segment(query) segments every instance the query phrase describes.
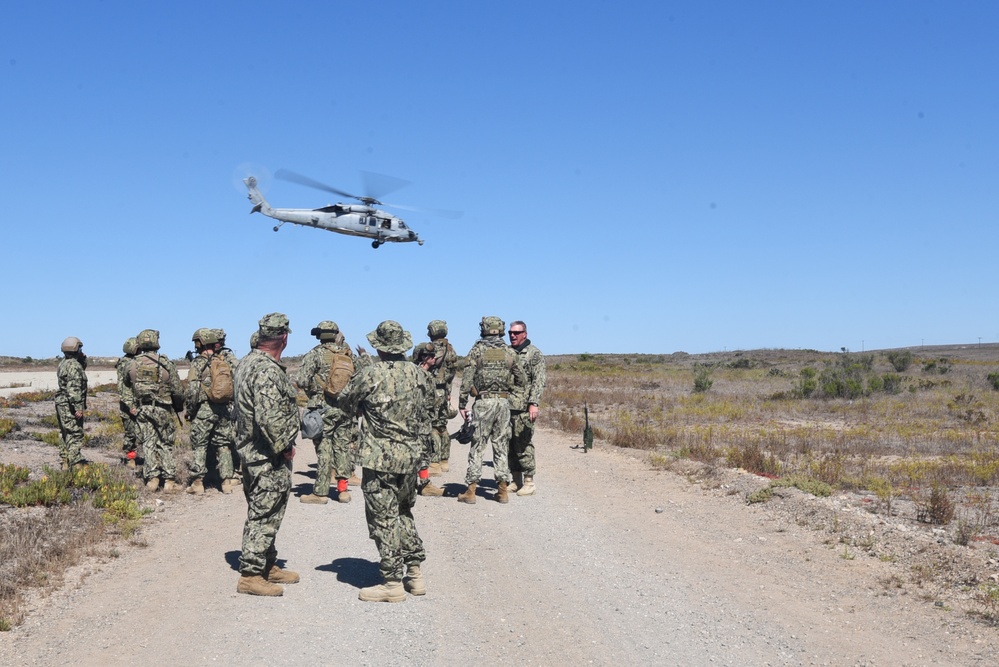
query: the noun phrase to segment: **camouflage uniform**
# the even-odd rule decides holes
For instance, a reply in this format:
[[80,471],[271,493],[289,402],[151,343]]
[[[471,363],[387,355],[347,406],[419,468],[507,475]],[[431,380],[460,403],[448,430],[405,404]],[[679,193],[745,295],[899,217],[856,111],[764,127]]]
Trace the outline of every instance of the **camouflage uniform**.
[[[183,403],[183,388],[174,363],[167,357],[158,353],[158,332],[155,333],[155,344],[146,342],[143,331],[138,338],[140,351],[132,361],[126,376],[126,386],[129,391],[128,404],[131,413],[135,415],[138,441],[142,444],[144,458],[143,475],[147,483],[154,479],[175,480],[176,468],[173,450],[178,420],[177,414]],[[153,368],[158,374],[158,379],[151,384],[144,382],[141,377],[140,368]]]
[[[296,403],[296,390],[288,376],[286,367],[262,350],[254,350],[241,360],[234,379],[235,389],[236,443],[243,467],[243,488],[247,503],[247,518],[244,526],[240,564],[240,575],[265,577],[277,558],[275,539],[285,513],[292,484],[292,462],[288,455],[292,452],[299,427],[299,413]],[[289,331],[287,317],[275,313],[264,317],[260,323],[260,340],[272,338]]]
[[[234,378],[239,363],[239,359],[235,354],[232,349],[225,347],[226,333],[223,329],[212,329],[222,346],[215,354],[220,355],[228,362],[232,370]],[[235,446],[234,437],[230,444],[230,459],[233,464],[233,472],[231,477],[233,484],[241,484],[241,476],[239,458]],[[257,332],[253,332],[252,336],[258,336]],[[251,345],[251,349],[255,346]]]
[[527,386],[511,397],[511,427],[510,456],[509,460],[511,472],[515,474],[519,473],[533,477],[536,471],[535,450],[532,441],[534,423],[529,416],[528,409],[530,405],[539,406],[546,384],[546,367],[543,355],[540,350],[531,343],[530,339],[526,339],[523,343],[512,346],[519,356],[521,365],[527,376]]
[[[502,339],[503,322],[498,318],[483,318],[483,334],[467,355],[467,364],[464,369],[459,397],[459,409],[465,410],[470,395],[476,396],[472,419],[475,429],[469,454],[466,484],[476,484],[481,479],[482,457],[487,444],[492,446],[494,475],[497,482],[507,483],[511,481],[508,459],[508,451],[510,436],[510,415],[509,396],[523,390],[527,383],[527,378],[517,359],[517,355]],[[498,333],[488,333],[495,330],[493,320],[499,323]]]
[[60,428],[61,436],[59,448],[60,458],[64,466],[69,468],[84,461],[80,454],[84,440],[83,419],[82,414],[87,407],[88,380],[85,371],[86,357],[81,353],[66,356],[60,363],[57,370],[58,389],[54,397],[57,420]]
[[404,566],[418,566],[427,557],[411,511],[416,501],[417,471],[426,465],[426,449],[430,434],[429,409],[433,401],[434,390],[428,374],[403,356],[412,344],[410,335],[394,322],[386,321],[368,336],[370,342],[383,353],[381,360],[370,364],[357,372],[340,395],[338,403],[344,412],[351,415],[360,413],[362,419],[359,456],[362,469],[362,486],[369,535],[379,549],[381,574],[387,584],[402,582]]
[[136,354],[135,337],[128,339],[123,347],[123,355],[116,364],[117,382],[117,389],[120,397],[119,405],[123,430],[123,454],[133,468],[137,447],[136,420],[129,410],[129,405],[134,403],[134,398],[129,397],[131,391],[126,385],[126,379],[129,366]]
[[229,401],[225,403],[216,403],[209,400],[207,392],[211,385],[210,367],[213,356],[202,352],[192,361],[188,375],[188,381],[186,397],[186,414],[191,425],[190,432],[190,440],[193,452],[193,460],[190,472],[194,480],[201,479],[207,474],[207,456],[209,445],[214,449],[220,479],[224,481],[232,478],[234,469],[232,453],[235,441],[234,426],[230,416],[233,403]]
[[307,410],[323,410],[323,433],[313,440],[317,454],[317,476],[313,491],[314,495],[326,497],[329,493],[330,481],[333,474],[339,479],[347,479],[354,471],[354,457],[352,453],[352,443],[356,441],[356,420],[351,418],[332,401],[327,399],[324,390],[329,373],[333,354],[345,354],[353,360],[354,356],[349,346],[344,343],[342,335],[337,333],[335,339],[322,342],[304,355],[296,377],[296,385],[303,390],[308,398]]
[[438,397],[436,408],[431,415],[433,447],[432,463],[447,462],[450,457],[450,439],[447,428],[451,416],[450,398],[454,378],[456,374],[458,357],[453,347],[445,336],[447,332],[446,323],[442,320],[434,320],[428,326],[428,334],[434,346],[436,363],[431,372],[433,376]]

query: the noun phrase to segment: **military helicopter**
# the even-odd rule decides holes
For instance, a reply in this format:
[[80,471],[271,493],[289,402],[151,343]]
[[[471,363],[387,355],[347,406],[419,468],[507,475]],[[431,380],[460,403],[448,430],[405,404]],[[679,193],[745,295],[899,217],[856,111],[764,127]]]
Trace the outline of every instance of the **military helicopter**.
[[[256,177],[250,176],[242,180],[248,189],[248,198],[254,205],[250,213],[259,212],[280,222],[272,228],[276,232],[286,222],[348,235],[365,237],[373,239],[371,244],[374,249],[387,242],[403,243],[414,242],[422,246],[424,240],[400,218],[374,207],[383,206],[413,210],[421,210],[394,204],[384,204],[373,196],[358,196],[337,189],[291,171],[282,169],[275,173],[276,177],[356,200],[360,204],[348,204],[338,203],[315,209],[273,209],[258,189]],[[398,189],[409,182],[381,175],[365,173],[366,179],[378,178],[381,182],[383,194],[390,189]],[[453,211],[436,211],[441,215],[456,217],[461,214]]]

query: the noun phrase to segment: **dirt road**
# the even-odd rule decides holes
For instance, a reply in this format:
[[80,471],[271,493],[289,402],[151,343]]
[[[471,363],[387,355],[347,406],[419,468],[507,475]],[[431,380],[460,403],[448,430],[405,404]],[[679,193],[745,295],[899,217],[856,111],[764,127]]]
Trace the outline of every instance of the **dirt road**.
[[[814,531],[745,504],[723,487],[709,492],[673,474],[652,471],[639,455],[604,448],[585,454],[563,433],[538,431],[538,495],[501,505],[481,497],[474,507],[457,503],[453,495],[463,488],[465,446],[454,445],[451,471],[443,479],[451,497],[419,499],[416,522],[427,547],[428,595],[398,604],[362,603],[357,589],[378,582],[377,553],[366,532],[360,493],[351,504],[303,505],[294,496],[277,541],[281,557],[303,577],[279,599],[236,595],[237,563],[245,504],[241,494],[161,497],[157,513],[143,534],[149,546],[123,549],[117,560],[78,567],[65,588],[39,603],[22,626],[0,636],[0,665],[304,665],[308,664],[393,665],[509,664],[514,665],[994,665],[999,645],[997,632],[967,618],[961,610],[941,608],[912,596],[891,596],[882,583],[891,565],[870,558],[849,560]],[[295,496],[310,489],[315,459],[310,443],[296,457]]]

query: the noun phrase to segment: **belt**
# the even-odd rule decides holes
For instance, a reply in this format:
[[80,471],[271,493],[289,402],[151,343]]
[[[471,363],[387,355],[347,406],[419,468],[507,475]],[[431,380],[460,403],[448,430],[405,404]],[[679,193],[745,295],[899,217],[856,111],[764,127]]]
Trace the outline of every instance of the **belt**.
[[161,402],[153,399],[139,399],[139,405],[146,406],[154,406],[158,405],[162,406],[166,406],[167,404]]
[[477,396],[477,398],[482,399],[509,398],[509,392],[480,392]]

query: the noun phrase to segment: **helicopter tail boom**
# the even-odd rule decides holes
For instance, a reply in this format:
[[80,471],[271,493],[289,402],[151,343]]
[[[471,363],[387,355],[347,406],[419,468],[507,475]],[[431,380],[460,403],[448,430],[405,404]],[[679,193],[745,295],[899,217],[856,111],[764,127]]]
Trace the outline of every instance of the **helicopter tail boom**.
[[254,205],[250,213],[259,212],[269,217],[273,217],[273,210],[257,187],[257,181],[255,177],[250,176],[242,180],[248,189],[248,198]]

